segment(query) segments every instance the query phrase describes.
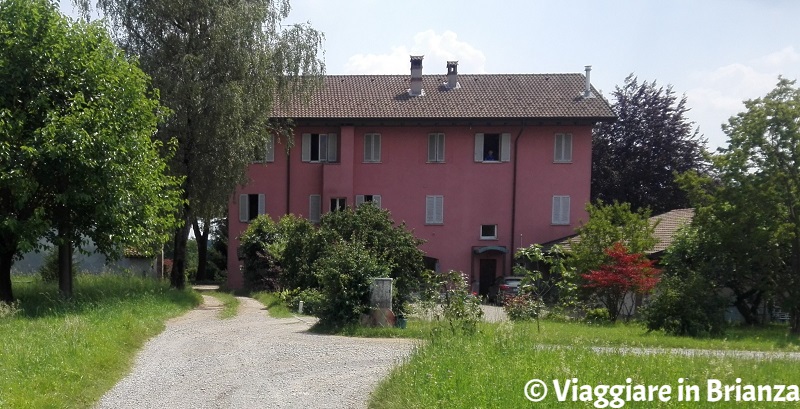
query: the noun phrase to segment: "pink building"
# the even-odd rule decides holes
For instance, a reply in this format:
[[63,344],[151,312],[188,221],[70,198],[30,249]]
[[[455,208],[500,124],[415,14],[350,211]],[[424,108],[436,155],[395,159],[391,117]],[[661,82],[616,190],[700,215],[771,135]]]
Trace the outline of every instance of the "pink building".
[[591,88],[587,74],[544,74],[457,75],[457,62],[448,62],[446,75],[422,75],[422,57],[411,57],[411,76],[391,75],[325,76],[323,87],[313,95],[310,104],[284,107],[278,116],[295,120],[294,147],[286,154],[286,141],[270,140],[262,160],[248,168],[250,183],[236,192],[229,208],[230,226],[229,234],[228,283],[233,289],[243,286],[237,257],[238,237],[251,219],[264,212],[276,219],[290,212],[316,221],[326,212],[371,201],[390,211],[396,223],[403,222],[426,242],[421,248],[431,269],[460,270],[479,282],[480,292],[485,294],[498,276],[511,274],[513,250],[517,248],[569,236],[586,215],[584,208],[590,193],[591,153],[591,129],[597,123],[615,118],[607,102]]

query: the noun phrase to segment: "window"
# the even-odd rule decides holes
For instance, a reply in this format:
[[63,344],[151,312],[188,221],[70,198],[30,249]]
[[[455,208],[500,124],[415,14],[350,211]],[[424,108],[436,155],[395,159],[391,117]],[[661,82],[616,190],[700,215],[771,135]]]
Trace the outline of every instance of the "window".
[[314,194],[309,196],[309,221],[316,224],[320,222],[321,216],[321,195]]
[[371,133],[373,134],[365,134],[364,139],[364,162],[381,162],[381,139],[380,134]]
[[480,236],[480,240],[490,240],[497,239],[497,224],[492,224],[490,225],[481,225]]
[[254,151],[253,162],[256,163],[274,162],[275,158],[274,151],[274,136],[268,135],[265,142],[265,149],[258,148]]
[[240,222],[248,222],[254,219],[259,215],[265,214],[265,194],[239,194],[239,216]]
[[553,196],[552,220],[552,224],[557,225],[570,225],[570,196]]
[[346,207],[346,198],[331,198],[330,203],[330,210],[331,212],[336,211],[341,211],[345,209]]
[[364,203],[373,203],[376,207],[381,208],[381,195],[356,195],[356,207],[357,207]]
[[511,147],[509,133],[477,133],[475,136],[475,141],[474,162],[506,162],[510,161],[510,153]]
[[336,134],[302,134],[302,147],[301,158],[303,162],[337,162],[337,141],[338,139]]
[[445,161],[445,154],[444,156],[445,148],[445,135],[442,133],[433,133],[429,134],[428,141],[428,157],[427,161],[430,163],[441,163]]
[[561,163],[572,163],[572,134],[555,134],[554,155],[554,162]]
[[430,195],[426,197],[426,224],[443,224],[443,196],[439,195]]

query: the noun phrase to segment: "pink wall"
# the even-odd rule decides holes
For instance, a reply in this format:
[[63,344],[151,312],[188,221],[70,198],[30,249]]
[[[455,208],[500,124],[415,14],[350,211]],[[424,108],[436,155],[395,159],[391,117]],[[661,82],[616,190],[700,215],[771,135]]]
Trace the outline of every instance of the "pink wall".
[[[421,248],[429,256],[439,259],[441,270],[459,270],[468,274],[478,272],[478,258],[499,258],[497,275],[509,275],[511,267],[511,254],[487,253],[473,256],[472,247],[503,246],[512,251],[521,246],[546,242],[572,234],[579,221],[586,218],[584,207],[589,198],[591,163],[591,127],[584,126],[491,126],[440,126],[312,127],[298,128],[290,157],[291,213],[308,217],[309,194],[322,194],[322,213],[328,210],[330,197],[347,197],[348,205],[355,205],[355,195],[381,194],[382,207],[389,210],[397,223],[403,222],[426,242]],[[241,287],[242,281],[237,258],[238,236],[247,226],[238,220],[238,193],[266,193],[266,212],[276,219],[286,213],[287,160],[283,143],[278,142],[274,163],[252,165],[249,170],[250,184],[238,190],[230,206],[229,285],[234,288]],[[338,133],[340,164],[303,163],[300,159],[302,133]],[[474,163],[474,137],[478,133],[511,133],[512,162],[492,163]],[[573,133],[573,162],[566,164],[553,162],[555,133]],[[444,195],[444,225],[425,225],[425,195]],[[553,226],[551,221],[553,195],[571,196],[570,226]],[[445,133],[445,163],[427,163],[428,133]],[[381,163],[363,163],[364,137],[365,133],[379,133],[381,137]],[[516,227],[512,244],[511,230],[515,140],[518,134]],[[497,224],[498,239],[482,241],[479,236],[481,224]]]

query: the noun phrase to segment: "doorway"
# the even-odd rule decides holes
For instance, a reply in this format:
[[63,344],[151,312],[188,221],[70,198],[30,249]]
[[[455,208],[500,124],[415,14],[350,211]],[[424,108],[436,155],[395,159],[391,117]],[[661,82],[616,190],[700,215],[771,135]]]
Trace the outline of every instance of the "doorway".
[[488,295],[490,287],[495,284],[497,273],[497,259],[480,259],[479,276],[479,295],[485,296]]

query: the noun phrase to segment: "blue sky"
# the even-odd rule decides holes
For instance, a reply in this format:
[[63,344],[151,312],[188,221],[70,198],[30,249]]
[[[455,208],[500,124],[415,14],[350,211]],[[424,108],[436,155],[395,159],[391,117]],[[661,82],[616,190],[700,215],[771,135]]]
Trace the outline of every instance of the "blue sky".
[[[631,73],[643,80],[672,85],[677,94],[687,96],[688,116],[708,139],[710,149],[726,145],[726,137],[719,126],[744,108],[741,101],[762,96],[774,87],[779,75],[792,79],[800,79],[800,1],[790,0],[605,0],[498,1],[452,0],[292,0],[292,13],[285,24],[307,22],[325,33],[325,61],[328,74],[409,74],[409,54],[425,54],[423,73],[446,73],[446,60],[459,60],[459,73],[544,73],[583,72],[585,65],[592,65],[591,83],[607,97]],[[60,0],[64,11],[71,15],[70,0]]]

